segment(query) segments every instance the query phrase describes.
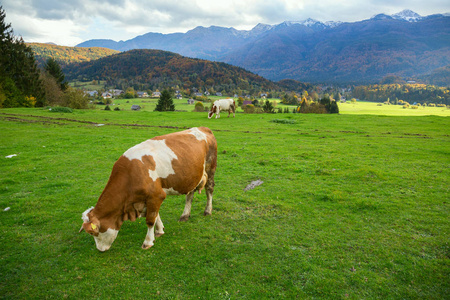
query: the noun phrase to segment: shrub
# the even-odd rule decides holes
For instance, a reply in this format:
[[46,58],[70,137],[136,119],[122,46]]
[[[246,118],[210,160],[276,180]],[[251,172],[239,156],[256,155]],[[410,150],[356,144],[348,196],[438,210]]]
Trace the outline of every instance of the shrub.
[[243,107],[244,113],[255,113],[255,106],[252,104],[248,104],[244,106]]
[[295,120],[285,119],[276,119],[269,121],[271,122],[285,124],[295,124],[296,122]]
[[114,111],[120,111],[120,108],[118,107],[116,107],[115,106]]
[[74,109],[87,109],[88,107],[88,97],[86,97],[82,91],[72,88],[69,87],[64,93],[64,100],[65,106],[67,106]]
[[413,105],[412,104],[411,109],[418,109],[418,106],[417,105]]
[[50,113],[51,112],[68,113],[73,113],[73,109],[72,109],[68,107],[60,107],[56,106],[58,107],[53,107],[49,108]]
[[197,112],[204,112],[205,110],[205,108],[202,102],[198,102],[195,104],[194,111]]
[[328,112],[325,106],[318,103],[312,103],[309,105],[305,106],[301,112],[302,113],[311,113],[320,114],[324,114],[328,113]]
[[109,105],[106,105],[104,110],[111,111],[111,109]]
[[272,103],[271,104],[269,100],[266,100],[265,104],[262,107],[263,111],[266,113],[273,113],[274,111],[274,107]]

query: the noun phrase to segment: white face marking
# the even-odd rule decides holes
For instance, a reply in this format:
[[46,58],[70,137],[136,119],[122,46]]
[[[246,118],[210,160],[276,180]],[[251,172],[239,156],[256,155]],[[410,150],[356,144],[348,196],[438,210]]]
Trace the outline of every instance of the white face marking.
[[93,209],[95,208],[93,207],[90,208],[86,210],[86,211],[82,213],[82,220],[86,223],[88,223],[90,221],[88,216],[86,215]]
[[116,230],[109,228],[106,232],[102,233],[100,232],[98,236],[94,236],[96,246],[98,250],[103,252],[108,250],[109,249],[116,238],[118,233],[118,230]]
[[207,137],[206,134],[201,131],[196,127],[189,129],[189,133],[195,136],[197,140],[201,141],[202,140],[207,141]]
[[143,162],[142,159],[143,156],[151,156],[155,162],[155,170],[149,170],[149,175],[152,180],[155,181],[159,178],[166,178],[170,175],[175,173],[172,166],[172,160],[178,159],[175,153],[166,145],[165,140],[148,140],[131,148],[124,153],[124,156],[130,160],[137,159]]

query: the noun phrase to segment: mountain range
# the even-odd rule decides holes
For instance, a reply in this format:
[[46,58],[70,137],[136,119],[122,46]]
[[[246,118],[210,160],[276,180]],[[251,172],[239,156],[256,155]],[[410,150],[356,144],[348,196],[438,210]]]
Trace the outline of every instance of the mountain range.
[[311,19],[296,22],[288,21],[276,25],[258,24],[251,30],[239,30],[217,26],[205,27],[197,27],[185,33],[162,34],[158,33],[148,33],[126,41],[117,41],[103,39],[91,40],[81,43],[76,47],[103,47],[121,51],[136,49],[156,49],[174,52],[189,57],[229,63],[246,69],[271,80],[291,79],[315,83],[375,83],[387,75],[396,75],[406,79],[414,79],[425,76],[436,70],[450,65],[450,16],[446,14],[431,15],[423,17],[409,9],[393,15],[379,14],[369,19],[357,22],[321,22]]

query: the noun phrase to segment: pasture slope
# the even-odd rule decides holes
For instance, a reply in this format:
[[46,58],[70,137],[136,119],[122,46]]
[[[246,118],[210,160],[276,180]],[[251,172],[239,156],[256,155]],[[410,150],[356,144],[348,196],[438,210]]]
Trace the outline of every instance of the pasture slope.
[[[0,231],[0,297],[4,299],[52,298],[133,299],[155,298],[168,299],[293,299],[445,299],[450,293],[449,239],[450,133],[448,116],[399,117],[372,115],[237,114],[235,118],[207,119],[206,113],[179,112],[167,113],[140,111],[76,111],[70,114],[59,114],[40,109],[2,109],[0,113]],[[108,179],[113,163],[128,148],[151,137],[184,129],[194,126],[209,126],[214,132],[218,142],[218,164],[212,216],[202,217],[206,196],[196,194],[190,221],[181,223],[177,221],[184,207],[184,196],[168,197],[162,206],[161,212],[166,234],[156,240],[155,246],[146,252],[140,248],[146,233],[145,221],[125,222],[110,251],[103,253],[97,252],[92,237],[78,231],[82,222],[80,213],[95,204]],[[245,187],[255,179],[264,183],[246,192]]]

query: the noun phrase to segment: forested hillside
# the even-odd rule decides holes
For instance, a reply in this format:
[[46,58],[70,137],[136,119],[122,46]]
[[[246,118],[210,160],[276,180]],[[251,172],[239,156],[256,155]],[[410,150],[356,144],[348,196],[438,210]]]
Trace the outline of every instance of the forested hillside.
[[170,52],[158,50],[132,50],[98,59],[94,61],[70,64],[63,68],[68,80],[106,80],[108,86],[113,86],[124,89],[131,86],[141,90],[148,89],[153,90],[176,86],[183,88],[190,88],[194,87],[202,90],[211,89],[222,92],[239,91],[268,91],[280,89],[277,84],[262,77],[249,72],[239,67],[232,66],[225,63],[207,61],[207,60],[189,58]]
[[34,54],[39,66],[43,66],[44,63],[50,58],[52,58],[62,65],[79,62],[89,61],[98,59],[102,57],[108,56],[114,54],[119,53],[119,51],[106,48],[94,47],[89,48],[73,47],[60,46],[51,44],[33,43],[26,44],[33,50]]

